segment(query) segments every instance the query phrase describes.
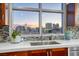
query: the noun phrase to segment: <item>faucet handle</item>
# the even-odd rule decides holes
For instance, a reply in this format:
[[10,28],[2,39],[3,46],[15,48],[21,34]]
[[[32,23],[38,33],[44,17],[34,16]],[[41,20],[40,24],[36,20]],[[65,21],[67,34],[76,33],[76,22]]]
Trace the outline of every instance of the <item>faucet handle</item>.
[[52,36],[52,39],[55,40],[56,38],[56,36]]
[[49,36],[49,40],[52,40],[52,36]]

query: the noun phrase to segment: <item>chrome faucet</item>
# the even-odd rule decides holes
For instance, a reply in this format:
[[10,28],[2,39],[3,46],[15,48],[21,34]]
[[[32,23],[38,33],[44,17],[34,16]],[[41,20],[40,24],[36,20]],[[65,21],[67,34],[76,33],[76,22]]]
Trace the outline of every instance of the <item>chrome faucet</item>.
[[56,36],[54,36],[53,40],[57,39],[56,38]]
[[42,42],[39,43],[43,44],[43,41],[42,36],[39,36],[39,40]]
[[40,36],[39,40],[40,39],[42,42],[43,40],[43,36]]

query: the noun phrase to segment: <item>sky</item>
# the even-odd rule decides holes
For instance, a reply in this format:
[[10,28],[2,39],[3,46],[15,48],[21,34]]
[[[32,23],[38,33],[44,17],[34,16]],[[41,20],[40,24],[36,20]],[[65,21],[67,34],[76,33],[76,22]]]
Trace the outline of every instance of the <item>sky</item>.
[[[39,22],[39,13],[37,12],[21,11],[13,11],[12,14],[12,18],[13,24],[18,24],[22,25],[26,24],[31,27],[38,27],[39,25],[38,26]],[[56,23],[60,23],[59,24],[61,28],[62,16],[62,15],[58,13],[47,13],[43,12],[42,15],[42,27],[45,27],[45,24],[49,22],[54,23],[52,24]],[[43,3],[42,6],[43,9],[47,9],[56,10],[61,10],[62,9],[62,5],[59,3]],[[12,4],[12,6],[13,8],[18,7],[18,8],[22,7],[26,7],[24,8],[28,7],[30,8],[30,7],[34,8],[38,8],[39,7],[37,3],[16,3]]]

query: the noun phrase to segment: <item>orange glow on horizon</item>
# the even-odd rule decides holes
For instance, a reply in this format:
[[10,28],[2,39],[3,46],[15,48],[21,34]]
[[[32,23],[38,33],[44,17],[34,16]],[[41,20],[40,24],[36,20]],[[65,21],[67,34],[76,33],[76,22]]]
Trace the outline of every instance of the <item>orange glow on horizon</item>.
[[40,26],[39,25],[34,23],[32,24],[27,24],[27,27],[35,28]]

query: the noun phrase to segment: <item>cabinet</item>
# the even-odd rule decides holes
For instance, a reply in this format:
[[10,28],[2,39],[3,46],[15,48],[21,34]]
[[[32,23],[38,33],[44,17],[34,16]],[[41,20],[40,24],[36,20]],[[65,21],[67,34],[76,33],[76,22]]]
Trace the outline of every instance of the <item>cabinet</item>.
[[5,25],[5,3],[0,3],[0,27],[3,25]]
[[0,53],[0,56],[68,56],[68,49],[66,48],[54,48],[52,49],[46,49],[38,50],[26,51],[13,52],[5,53]]
[[45,50],[38,50],[26,51],[22,51],[14,52],[4,53],[0,53],[0,56],[47,56],[47,50],[43,49]]
[[68,56],[68,48],[53,48],[53,49],[41,50],[30,51],[28,55],[31,56]]
[[27,56],[27,54],[28,56],[27,51],[20,51],[18,52],[12,52],[4,53],[0,53],[0,56]]
[[49,55],[48,50],[44,50],[46,49],[42,50],[36,50],[30,51],[28,52],[28,56],[48,56]]
[[69,55],[72,56],[79,56],[79,47],[70,47],[69,50],[70,51]]
[[67,25],[65,26],[73,26],[71,27],[75,26],[75,3],[71,3],[67,4],[67,19],[66,23]]
[[50,53],[51,56],[68,56],[68,48],[55,48],[51,50]]

